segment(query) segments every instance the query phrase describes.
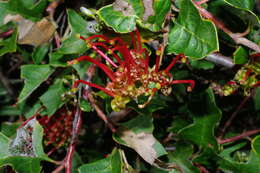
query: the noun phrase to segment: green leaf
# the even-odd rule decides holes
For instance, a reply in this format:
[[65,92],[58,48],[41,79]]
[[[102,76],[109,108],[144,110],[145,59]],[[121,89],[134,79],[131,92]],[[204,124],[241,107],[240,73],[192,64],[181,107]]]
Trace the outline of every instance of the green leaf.
[[121,159],[119,151],[116,149],[114,149],[110,156],[106,158],[92,163],[82,165],[79,169],[79,173],[121,173],[122,167]]
[[234,53],[233,57],[234,59],[235,64],[243,64],[247,63],[248,59],[248,55],[249,56],[247,51],[241,46],[239,46]]
[[216,151],[218,148],[218,144],[214,135],[214,133],[215,127],[220,120],[221,116],[221,112],[219,108],[217,106],[215,102],[215,100],[213,92],[211,89],[207,89],[206,91],[201,93],[196,96],[193,96],[192,100],[190,104],[190,109],[192,112],[194,120],[194,122],[190,125],[184,128],[180,131],[179,132],[179,136],[183,138],[184,139],[192,141],[200,147],[204,148],[207,147],[211,147],[215,149]]
[[204,60],[192,60],[191,58],[190,64],[191,62],[191,66],[195,69],[198,69],[209,70],[214,68],[214,64],[208,61]]
[[16,42],[17,38],[17,28],[14,24],[10,23],[9,23],[1,27],[0,28],[0,32],[4,32],[11,28],[14,30],[14,31],[11,36],[8,37],[3,39],[0,39],[0,56],[1,56],[7,53],[14,52],[16,51],[17,46]]
[[46,112],[48,116],[50,116],[54,114],[65,102],[65,100],[62,100],[62,94],[63,94],[68,90],[64,87],[63,82],[63,80],[61,79],[57,79],[54,83],[54,84],[50,86],[48,90],[39,98],[40,100],[46,108],[47,109]]
[[78,33],[85,37],[86,37],[90,34],[87,29],[88,23],[87,21],[83,19],[80,15],[73,10],[69,9],[67,10],[68,20],[69,24],[71,29],[73,33]]
[[133,15],[128,16],[124,16],[122,12],[118,11],[116,11],[113,9],[113,5],[109,5],[100,9],[97,14],[98,14],[102,21],[103,20],[107,26],[112,27],[115,31],[116,32],[123,33],[127,33],[135,30],[136,29],[135,25],[136,25],[137,16]]
[[189,160],[193,152],[193,148],[192,145],[186,143],[180,142],[178,142],[176,146],[176,150],[174,152],[170,152],[168,158],[169,156],[169,161],[172,163],[174,163],[180,167],[183,172],[188,173],[199,173],[200,171],[196,167],[192,165],[191,161]]
[[254,102],[255,108],[256,110],[260,110],[260,87],[257,87],[256,90],[256,92],[254,96]]
[[225,2],[235,7],[248,10],[252,11],[254,6],[255,0],[224,0]]
[[[154,32],[158,31],[161,29],[162,29],[165,17],[169,11],[171,6],[171,1],[169,0],[160,0],[152,1],[152,2],[148,0],[142,0],[142,6],[144,6],[144,11],[142,15],[139,15],[139,19],[137,21],[140,25]],[[140,8],[139,5],[138,8]],[[141,22],[140,20],[141,18]]]
[[[43,134],[43,130],[39,123],[34,119],[26,124],[30,124],[26,127],[22,127],[18,130],[17,131],[17,135],[15,139],[13,140],[10,139],[0,132],[0,148],[5,148],[4,150],[0,150],[0,167],[7,165],[8,165],[12,166],[14,170],[20,173],[40,173],[41,170],[40,163],[41,160],[52,161],[43,151],[42,142]],[[27,145],[32,145],[32,149],[24,147]],[[28,138],[31,138],[32,142],[28,141]],[[30,130],[32,130],[32,134],[29,133]]]
[[4,122],[6,123],[2,123],[1,126],[1,134],[2,132],[5,136],[10,137],[14,135],[15,133],[16,135],[16,129],[22,124],[18,123],[14,123]]
[[260,158],[260,135],[259,135],[257,136],[253,139],[253,140],[251,144],[252,146],[252,150],[259,155]]
[[35,48],[33,54],[32,53],[32,58],[35,64],[41,64],[42,60],[44,59],[47,54],[49,50],[49,44],[44,44],[40,46]]
[[34,0],[9,0],[8,3],[8,10],[13,11],[11,12],[17,13],[23,16],[24,17],[29,19],[35,21],[39,20],[42,16],[42,12],[44,11],[46,4],[47,6],[47,1],[45,0],[38,0],[36,4]]
[[159,31],[162,28],[166,14],[169,12],[171,4],[170,0],[158,0],[154,1],[140,0],[118,0],[110,5],[104,7],[100,9],[97,13],[99,15],[100,19],[104,21],[106,25],[112,27],[116,32],[123,33],[127,33],[133,31],[136,27],[136,23],[143,27],[155,32]]
[[20,94],[18,99],[18,103],[19,103],[26,99],[33,91],[39,87],[41,83],[48,79],[48,78],[54,71],[55,70],[48,65],[23,65],[21,68],[21,78],[25,79],[25,84]]
[[150,164],[155,166],[160,167],[156,162],[157,158],[163,155],[167,154],[165,150],[161,144],[155,139],[152,133],[154,128],[153,125],[153,121],[152,116],[148,115],[138,115],[137,117],[125,123],[122,123],[120,126],[117,130],[116,134],[114,134],[113,139],[120,144],[127,146],[135,150],[144,160]]
[[248,161],[245,163],[240,163],[235,161],[227,160],[224,159],[220,161],[219,160],[220,168],[223,170],[232,171],[236,173],[255,173],[260,172],[260,167],[259,163],[260,161],[260,157],[255,153],[251,151]]
[[79,38],[78,34],[79,34],[85,37],[88,37],[90,33],[87,30],[88,22],[85,20],[78,14],[75,11],[71,10],[67,10],[68,19],[69,25],[71,29],[72,32],[68,38],[62,42],[62,46],[61,47],[57,52],[60,54],[79,54],[84,53],[87,49],[86,43],[81,39]]
[[174,21],[174,26],[171,26],[169,37],[169,43],[167,48],[167,52],[176,54],[183,53],[187,56],[194,59],[198,59],[202,58],[215,51],[219,49],[218,41],[216,29],[212,22],[202,19],[198,12],[196,8],[190,0],[181,0],[181,3],[179,15],[176,21]]
[[16,107],[12,106],[2,106],[0,110],[0,116],[17,116],[21,114],[21,112]]
[[83,99],[81,99],[80,102],[80,107],[82,111],[86,112],[90,112],[92,109],[91,105],[90,104],[87,100]]
[[62,42],[62,44],[60,48],[61,49],[58,49],[57,53],[62,54],[80,54],[84,53],[87,49],[86,43],[75,34],[71,34],[71,36]]
[[5,16],[10,13],[8,10],[8,2],[4,2],[0,1],[0,12],[1,10],[0,17],[0,26],[3,25]]

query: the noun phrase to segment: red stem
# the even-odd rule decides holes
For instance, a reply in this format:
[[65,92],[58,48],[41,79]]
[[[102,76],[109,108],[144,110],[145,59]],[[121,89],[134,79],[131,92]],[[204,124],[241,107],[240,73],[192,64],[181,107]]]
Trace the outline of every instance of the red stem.
[[109,40],[106,36],[102,35],[94,35],[87,38],[85,38],[81,36],[80,35],[80,39],[87,41],[97,38],[101,38],[102,39],[108,43],[109,43]]
[[156,57],[156,61],[155,72],[158,72],[159,68],[160,56],[158,54]]
[[115,81],[115,78],[112,70],[111,70],[105,65],[92,58],[88,56],[81,56],[78,58],[68,62],[70,64],[74,64],[72,63],[76,60],[77,61],[81,61],[85,60],[93,63],[94,64],[95,64],[105,72],[109,78],[113,81]]
[[175,80],[169,83],[172,84],[181,84],[186,83],[190,84],[191,89],[193,89],[195,86],[195,84],[194,80]]
[[237,136],[226,139],[222,139],[224,140],[220,139],[219,138],[218,143],[221,144],[232,142],[236,141],[245,137],[253,135],[257,133],[260,133],[260,129],[256,129],[258,130],[253,130],[245,132]]
[[91,45],[97,46],[101,46],[103,48],[107,51],[111,51],[111,52],[113,56],[117,61],[119,64],[122,64],[122,62],[118,56],[118,55],[113,52],[112,49],[111,49],[106,45],[105,44],[100,42],[95,42],[97,43],[91,43]]
[[138,46],[137,44],[138,48],[138,49],[141,53],[142,47],[141,38],[140,34],[138,30],[135,30],[136,36],[137,36],[137,40]]
[[183,54],[178,54],[172,61],[170,64],[171,65],[167,65],[169,66],[164,70],[167,74],[170,70],[176,63],[179,59],[185,57],[185,55]]
[[4,38],[9,36],[15,31],[13,29],[9,29],[8,31],[0,33],[0,38]]
[[91,44],[91,47],[99,54],[113,66],[117,68],[118,66],[106,55],[99,49],[95,46],[96,45]]
[[77,88],[80,83],[81,83],[91,86],[89,87],[93,87],[101,90],[107,94],[108,95],[112,97],[115,97],[115,94],[112,92],[108,90],[107,89],[100,86],[96,84],[92,83],[82,80],[76,80],[73,86],[73,88]]
[[80,108],[78,107],[77,106],[77,110],[76,110],[73,123],[72,136],[71,142],[68,150],[66,158],[65,167],[66,173],[71,173],[72,169],[72,162],[73,156],[75,149],[77,138],[81,127],[82,121],[81,113],[82,113]]

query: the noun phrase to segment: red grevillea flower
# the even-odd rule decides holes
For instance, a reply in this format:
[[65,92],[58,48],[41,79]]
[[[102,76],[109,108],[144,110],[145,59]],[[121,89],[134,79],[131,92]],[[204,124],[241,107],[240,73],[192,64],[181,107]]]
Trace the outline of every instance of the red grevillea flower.
[[87,81],[81,80],[75,81],[73,88],[77,88],[78,84],[82,83],[101,90],[110,96],[114,98],[111,103],[112,109],[116,111],[123,109],[128,102],[132,99],[137,101],[139,96],[148,96],[148,100],[143,104],[138,104],[139,108],[143,108],[152,98],[157,90],[165,91],[165,89],[174,84],[185,83],[189,84],[188,91],[190,91],[194,88],[195,82],[192,80],[174,80],[169,72],[170,70],[178,60],[186,58],[183,54],[178,54],[164,70],[159,70],[160,50],[157,50],[156,64],[151,69],[149,66],[149,58],[148,50],[142,47],[140,32],[136,31],[131,33],[132,41],[131,45],[129,45],[120,38],[110,39],[103,35],[94,35],[87,38],[79,37],[84,40],[85,40],[87,45],[108,62],[111,65],[106,65],[97,60],[87,56],[82,56],[67,63],[70,64],[74,64],[80,61],[85,60],[93,63],[103,70],[110,79],[105,88]]

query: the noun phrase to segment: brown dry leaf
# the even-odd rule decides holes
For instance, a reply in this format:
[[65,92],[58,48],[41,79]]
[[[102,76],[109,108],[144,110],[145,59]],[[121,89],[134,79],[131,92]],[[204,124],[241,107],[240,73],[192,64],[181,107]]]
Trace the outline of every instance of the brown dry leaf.
[[153,165],[157,157],[157,154],[153,146],[156,142],[156,140],[151,133],[147,133],[143,132],[137,134],[129,130],[125,130],[120,133],[120,138],[126,142],[128,147],[133,148],[144,160],[152,165]]
[[13,15],[7,15],[4,20],[4,23],[6,23],[10,21],[16,22],[18,26],[18,43],[21,44],[27,44],[35,46],[38,46],[43,44],[47,42],[51,39],[54,34],[56,30],[56,24],[46,17],[47,18],[42,18],[40,21],[36,22],[36,23],[26,19],[19,15],[11,16]]

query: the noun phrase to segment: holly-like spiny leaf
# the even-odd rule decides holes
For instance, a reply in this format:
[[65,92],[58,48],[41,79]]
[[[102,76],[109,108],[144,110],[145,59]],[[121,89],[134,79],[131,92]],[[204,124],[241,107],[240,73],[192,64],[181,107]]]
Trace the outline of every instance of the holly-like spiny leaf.
[[180,5],[180,11],[177,20],[173,21],[174,24],[171,25],[169,36],[169,43],[167,48],[167,52],[176,54],[183,53],[193,59],[199,59],[204,57],[213,52],[218,50],[219,48],[216,28],[215,27],[212,22],[202,19],[198,11],[191,1],[192,0],[181,0]]

